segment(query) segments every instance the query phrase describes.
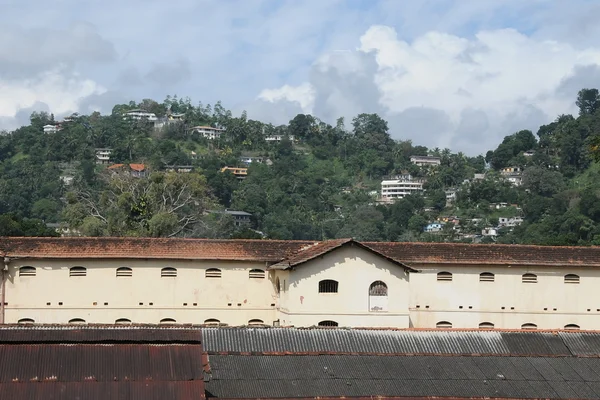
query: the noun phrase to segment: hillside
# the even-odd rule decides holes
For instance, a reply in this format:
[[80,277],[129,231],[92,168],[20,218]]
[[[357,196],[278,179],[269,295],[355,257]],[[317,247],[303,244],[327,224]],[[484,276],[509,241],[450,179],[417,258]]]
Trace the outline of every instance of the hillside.
[[600,148],[600,98],[596,89],[583,89],[576,98],[580,116],[560,115],[554,122],[540,127],[535,135],[526,129],[506,136],[500,145],[483,156],[471,157],[445,149],[431,149],[390,137],[386,121],[375,114],[360,114],[348,124],[341,118],[334,127],[310,115],[298,115],[286,125],[276,126],[248,119],[245,113],[236,118],[219,104],[193,106],[190,100],[168,97],[162,104],[149,99],[115,106],[111,115],[74,115],[59,122],[46,113],[32,113],[30,125],[0,135],[0,236],[84,235],[89,236],[165,236],[223,238],[323,239],[347,237],[370,241],[446,241],[578,245],[600,244],[600,167],[593,161]]

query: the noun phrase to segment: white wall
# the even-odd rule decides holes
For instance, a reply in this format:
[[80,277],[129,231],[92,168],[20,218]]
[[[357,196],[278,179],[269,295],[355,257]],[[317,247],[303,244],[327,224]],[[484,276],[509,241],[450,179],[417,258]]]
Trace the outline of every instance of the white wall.
[[[455,328],[477,328],[481,322],[493,322],[496,328],[520,329],[522,324],[533,323],[542,329],[561,329],[568,324],[577,324],[583,329],[600,329],[600,294],[596,287],[600,279],[600,271],[591,268],[525,267],[453,266],[430,265],[425,267],[415,267],[423,272],[411,274],[410,280],[411,288],[410,306],[411,326],[427,328],[435,327],[438,321],[450,321]],[[580,284],[564,284],[564,276],[569,273],[580,275]],[[495,274],[495,282],[479,282],[480,272],[490,272]],[[437,274],[441,271],[453,272],[453,281],[437,281]],[[522,276],[525,272],[538,275],[537,283],[522,283]]]
[[[203,323],[206,319],[214,318],[231,325],[244,325],[251,319],[260,319],[272,325],[275,315],[275,290],[267,272],[264,279],[249,279],[249,270],[253,268],[265,269],[264,263],[203,261],[109,260],[17,260],[10,264],[7,286],[5,322],[16,322],[22,318],[33,318],[36,322],[51,323],[64,323],[73,318],[82,318],[91,323],[114,323],[115,319],[123,318],[142,323],[157,323],[163,318],[172,318],[181,323]],[[87,277],[69,277],[69,267],[78,265],[87,267]],[[18,268],[29,264],[37,268],[35,277],[19,277]],[[133,268],[133,277],[116,277],[116,268],[125,266]],[[161,277],[161,267],[177,267],[177,278]],[[209,268],[221,268],[222,278],[205,278],[205,270]]]
[[[309,326],[317,325],[320,321],[329,320],[338,322],[339,326],[361,327],[394,327],[403,328],[409,326],[408,309],[409,290],[408,277],[403,268],[357,246],[346,246],[301,265],[289,273],[277,272],[281,282],[286,281],[286,287],[280,297],[280,321],[282,325]],[[388,285],[388,312],[369,312],[369,285],[379,279]],[[318,293],[319,281],[327,279],[336,280],[339,284],[339,293]]]

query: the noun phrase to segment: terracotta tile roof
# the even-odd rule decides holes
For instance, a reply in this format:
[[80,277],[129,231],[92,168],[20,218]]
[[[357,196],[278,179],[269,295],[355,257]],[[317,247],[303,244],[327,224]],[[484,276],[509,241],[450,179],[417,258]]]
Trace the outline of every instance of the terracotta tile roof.
[[379,242],[363,242],[362,244],[390,257],[412,266],[416,264],[449,264],[472,265],[480,264],[513,265],[558,266],[600,266],[600,247],[549,246],[484,244],[440,243]]
[[116,169],[120,168],[124,166],[124,164],[114,164],[110,166],[106,169]]
[[140,172],[145,170],[145,168],[146,168],[144,164],[129,164],[129,167],[133,170]]
[[392,262],[412,271],[412,269],[406,266],[396,259],[391,258],[375,249],[366,246],[350,238],[331,240],[322,242],[318,242],[311,246],[302,249],[295,254],[288,257],[280,262],[269,267],[269,269],[286,269],[295,267],[332,251],[340,247],[347,245],[351,245],[360,247],[385,258]]
[[127,258],[221,260],[257,261],[266,262],[277,262],[314,242],[302,241],[256,240],[227,240],[164,238],[129,238],[113,237],[91,238],[24,238],[12,237],[10,238],[0,238],[0,251],[10,257],[37,258]]
[[228,240],[165,238],[124,238],[114,237],[92,238],[0,238],[0,254],[12,257],[45,258],[131,258],[259,261],[277,263],[270,268],[283,269],[298,265],[347,244],[351,244],[363,247],[404,266],[415,267],[425,264],[470,265],[486,264],[499,265],[512,265],[594,267],[600,267],[600,247],[565,247],[513,245],[484,245],[449,243],[358,242],[351,239],[340,239],[323,242],[308,241],[256,240]]

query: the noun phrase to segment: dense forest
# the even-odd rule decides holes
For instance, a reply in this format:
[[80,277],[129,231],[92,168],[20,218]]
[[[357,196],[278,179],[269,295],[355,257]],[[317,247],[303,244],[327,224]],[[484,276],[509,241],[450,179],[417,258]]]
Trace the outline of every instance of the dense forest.
[[[360,114],[350,122],[340,118],[334,127],[310,115],[299,114],[286,125],[276,126],[247,118],[246,112],[236,118],[221,105],[193,105],[191,100],[168,96],[162,103],[147,99],[114,106],[111,114],[74,115],[60,122],[48,113],[32,113],[29,125],[0,135],[0,236],[50,236],[54,235],[304,239],[318,240],[345,237],[374,241],[447,241],[520,243],[551,245],[600,245],[600,168],[595,161],[600,151],[600,97],[597,89],[582,89],[576,98],[579,116],[559,115],[554,122],[540,127],[536,133],[526,130],[508,134],[497,148],[475,158],[446,149],[430,149],[407,140],[392,140],[386,121],[375,114]],[[381,201],[382,178],[401,174],[423,182],[423,190],[394,201]],[[411,156],[438,156],[440,165],[424,167],[411,163]],[[133,109],[155,114],[157,121],[123,117]],[[210,139],[194,128],[202,125],[222,129],[220,136]],[[225,210],[249,212],[249,222],[236,224],[235,216]],[[99,164],[96,149],[110,149],[110,163]],[[247,167],[247,175],[237,177],[224,167]],[[143,175],[128,173],[130,164],[143,167]],[[519,182],[507,178],[507,167]],[[58,127],[44,132],[45,125]]]

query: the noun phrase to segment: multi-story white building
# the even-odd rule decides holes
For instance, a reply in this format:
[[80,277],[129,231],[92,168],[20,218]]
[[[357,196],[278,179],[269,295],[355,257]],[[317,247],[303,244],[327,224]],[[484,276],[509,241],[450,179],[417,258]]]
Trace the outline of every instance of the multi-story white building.
[[110,162],[110,158],[112,151],[112,149],[108,148],[96,148],[95,151],[96,160],[96,164],[109,164]]
[[123,115],[123,119],[141,120],[145,120],[153,122],[158,120],[156,119],[158,119],[154,113],[147,112],[143,110],[139,109],[136,109],[125,112]]
[[[265,136],[265,141],[270,142],[274,142],[278,143],[282,141],[286,136],[287,135],[267,135],[269,136]],[[295,136],[293,135],[289,135],[286,137],[288,137],[290,141],[295,141]]]
[[441,163],[441,159],[440,157],[428,156],[410,156],[410,161],[414,164],[421,167],[426,166],[439,166]]
[[197,133],[210,140],[218,139],[225,130],[225,129],[216,128],[208,126],[197,126],[190,128],[191,131]]
[[48,124],[43,126],[43,132],[46,134],[56,133],[59,129],[60,128],[56,125]]
[[385,178],[381,183],[381,199],[400,199],[405,197],[408,195],[424,191],[423,190],[423,185],[426,180],[419,179],[415,179],[409,174],[404,174]]
[[77,323],[157,323],[162,322],[250,325],[385,327],[408,328],[600,329],[600,293],[597,289],[600,279],[600,248],[500,245],[476,245],[449,243],[361,243],[348,238],[323,242],[298,241],[114,238],[2,238],[0,242],[0,253],[4,262],[0,322]]

